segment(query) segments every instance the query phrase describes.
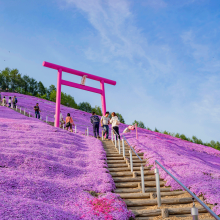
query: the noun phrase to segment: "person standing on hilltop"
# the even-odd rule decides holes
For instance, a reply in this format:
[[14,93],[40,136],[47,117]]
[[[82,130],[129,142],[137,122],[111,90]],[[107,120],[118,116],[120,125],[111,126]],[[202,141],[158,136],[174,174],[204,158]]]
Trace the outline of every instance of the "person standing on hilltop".
[[11,108],[11,97],[9,97],[8,103],[8,107]]
[[35,117],[39,119],[40,119],[40,115],[41,109],[40,111],[39,105],[37,102],[35,107],[34,105],[35,115]]
[[98,116],[97,116],[95,112],[92,112],[92,117],[91,115],[90,120],[93,125],[93,127],[94,137],[97,138],[97,137],[100,138],[99,133],[99,126],[100,120]]
[[116,140],[118,135],[119,139],[120,139],[119,130],[119,126],[120,122],[115,112],[112,112],[112,117],[110,121],[111,125],[112,123],[112,128],[115,134],[117,134],[116,136]]
[[109,128],[110,120],[108,116],[109,116],[109,112],[106,112],[104,117],[103,115],[101,118],[101,127],[105,128],[104,129],[103,135],[104,137],[106,133],[106,137],[105,140],[110,140],[108,139],[109,133]]
[[17,98],[18,97],[14,96],[15,102],[14,107],[15,109],[17,104],[18,100],[17,102]]
[[12,104],[13,108],[16,108],[15,99],[15,95],[12,99]]
[[5,106],[7,102],[6,101],[5,95],[4,98],[2,100],[2,106]]

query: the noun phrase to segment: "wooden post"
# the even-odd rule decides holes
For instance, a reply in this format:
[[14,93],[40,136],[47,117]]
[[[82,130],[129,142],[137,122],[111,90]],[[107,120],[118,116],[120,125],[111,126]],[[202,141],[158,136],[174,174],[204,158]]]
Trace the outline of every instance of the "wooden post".
[[169,217],[169,212],[167,208],[161,210],[162,218],[166,218]]

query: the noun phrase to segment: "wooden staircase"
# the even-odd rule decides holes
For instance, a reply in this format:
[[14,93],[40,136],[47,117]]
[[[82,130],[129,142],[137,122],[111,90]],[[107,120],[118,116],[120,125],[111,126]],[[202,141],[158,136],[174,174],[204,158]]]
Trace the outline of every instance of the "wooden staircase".
[[[116,188],[114,192],[120,195],[127,205],[128,209],[132,210],[136,217],[135,219],[139,220],[146,219],[144,220],[159,219],[192,219],[191,211],[191,207],[193,206],[192,198],[187,192],[183,191],[170,191],[170,187],[165,187],[165,182],[160,178],[161,194],[162,207],[157,207],[156,190],[156,185],[154,172],[150,166],[145,166],[144,169],[145,189],[145,193],[142,193],[141,186],[141,173],[140,169],[141,163],[137,156],[132,152],[133,162],[133,174],[130,170],[129,157],[128,151],[130,150],[129,146],[125,144],[125,158],[120,154],[111,141],[103,141],[103,146],[106,152],[107,158],[108,169],[113,178]],[[199,210],[199,219],[204,219],[208,220],[215,219],[197,202],[195,202],[196,206]],[[143,154],[138,153],[141,159],[143,159]],[[144,165],[146,165],[146,160],[144,160]]]

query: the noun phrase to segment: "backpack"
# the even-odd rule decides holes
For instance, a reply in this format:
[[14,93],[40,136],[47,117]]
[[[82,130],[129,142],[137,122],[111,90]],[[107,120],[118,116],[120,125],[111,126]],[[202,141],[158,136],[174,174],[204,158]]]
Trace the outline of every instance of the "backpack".
[[15,98],[15,103],[17,103],[17,98]]
[[120,125],[120,121],[118,119],[116,122],[116,125]]

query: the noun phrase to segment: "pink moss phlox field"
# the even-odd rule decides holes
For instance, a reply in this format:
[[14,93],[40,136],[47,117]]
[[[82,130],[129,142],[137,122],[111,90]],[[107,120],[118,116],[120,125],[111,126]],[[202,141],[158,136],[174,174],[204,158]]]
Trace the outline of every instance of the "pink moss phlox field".
[[[197,195],[203,195],[207,203],[215,205],[213,209],[218,216],[220,213],[220,151],[209,147],[189,142],[167,135],[143,129],[138,129],[139,137],[137,141],[134,133],[129,133],[125,135],[131,145],[135,146],[136,152],[144,152],[144,158],[147,158],[150,165],[154,165],[155,161],[156,160],[162,164],[165,168],[193,192]],[[181,189],[181,187],[167,174],[159,167],[160,176],[166,180],[166,185],[172,187],[172,190]]]
[[[80,134],[74,134],[51,126],[37,119],[27,117],[9,108],[0,106],[0,146],[1,150],[0,155],[0,219],[86,219],[103,219],[102,217],[106,215],[114,219],[127,219],[131,214],[126,208],[125,204],[111,192],[115,187],[112,177],[107,171],[106,159],[106,154],[100,141],[92,137],[88,137]],[[88,191],[94,191],[100,194],[98,198],[104,204],[109,204],[110,213],[103,213],[97,216],[97,209],[96,198],[91,195]],[[28,97],[26,100],[28,104]],[[102,208],[109,208],[100,206]]]

